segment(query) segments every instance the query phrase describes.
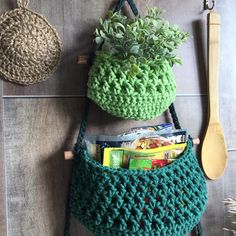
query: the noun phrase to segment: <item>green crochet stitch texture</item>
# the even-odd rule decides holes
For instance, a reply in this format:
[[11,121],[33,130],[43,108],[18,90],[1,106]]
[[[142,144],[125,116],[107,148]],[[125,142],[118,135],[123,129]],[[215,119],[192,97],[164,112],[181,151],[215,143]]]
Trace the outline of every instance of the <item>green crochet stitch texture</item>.
[[167,60],[162,61],[157,59],[151,60],[147,60],[137,63],[133,63],[131,59],[122,59],[105,52],[97,52],[92,66],[89,73],[88,88],[87,96],[100,106],[104,110],[113,115],[127,119],[146,120],[153,118],[164,112],[175,99],[176,91],[176,85],[172,69]]
[[81,148],[75,160],[70,196],[70,208],[73,216],[86,226],[86,227],[97,236],[182,236],[190,232],[198,223],[206,206],[207,197],[205,180],[196,158],[192,151],[192,143],[189,141],[185,150],[175,162],[163,168],[151,171],[116,169],[105,167],[90,158],[85,147]]

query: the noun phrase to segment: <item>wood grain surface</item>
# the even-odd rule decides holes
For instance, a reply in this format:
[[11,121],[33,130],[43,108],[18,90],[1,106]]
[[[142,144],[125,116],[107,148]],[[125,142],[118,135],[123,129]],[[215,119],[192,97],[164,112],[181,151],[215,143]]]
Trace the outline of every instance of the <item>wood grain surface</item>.
[[[76,60],[77,55],[89,53],[92,48],[93,32],[98,23],[98,18],[105,15],[107,10],[114,6],[114,1],[100,0],[96,1],[58,0],[45,1],[41,0],[31,0],[29,5],[31,9],[43,14],[58,31],[64,45],[64,55],[62,64],[56,73],[48,80],[40,84],[27,87],[19,86],[5,81],[0,84],[0,94],[4,99],[4,115],[2,111],[2,100],[0,100],[0,211],[0,236],[5,236],[5,222],[7,222],[7,236],[62,236],[66,198],[71,167],[71,162],[65,162],[63,158],[63,150],[71,150],[76,137],[85,100],[87,76],[89,69],[87,65],[77,65]],[[192,36],[187,43],[182,45],[177,54],[183,59],[183,66],[174,68],[177,84],[177,91],[176,108],[183,128],[187,128],[193,137],[202,137],[207,118],[206,59],[206,17],[207,11],[203,12],[203,1],[175,0],[149,0],[143,1],[135,0],[142,15],[147,11],[146,6],[158,6],[166,10],[165,18],[171,22],[190,32]],[[236,128],[235,122],[236,116],[236,89],[236,53],[234,49],[236,44],[236,29],[234,21],[236,9],[236,1],[232,0],[226,1],[217,1],[217,9],[222,17],[220,83],[220,118],[226,139],[228,149],[235,151],[229,152],[229,162],[224,176],[215,182],[207,181],[209,199],[207,209],[202,220],[205,236],[229,236],[233,234],[223,232],[222,228],[231,226],[223,203],[223,199],[230,196],[236,196]],[[123,132],[131,127],[146,124],[155,124],[165,120],[164,116],[147,122],[128,121],[113,117],[100,110],[96,105],[92,104],[89,119],[88,133],[110,133],[115,134]],[[72,228],[75,236],[91,236],[87,229],[73,219]],[[0,0],[0,13],[12,9],[17,5],[15,0]],[[61,98],[67,96],[75,96],[79,98]],[[49,96],[58,98],[41,98]],[[6,203],[6,215],[5,212],[4,199]],[[4,142],[4,156],[3,153],[3,140]]]
[[[13,84],[8,82],[4,82],[4,96],[25,96],[29,95],[48,96],[73,96],[85,95],[86,91],[86,85],[88,70],[87,65],[76,65],[76,59],[77,55],[91,52],[92,47],[93,33],[95,28],[98,24],[99,17],[104,17],[108,9],[114,6],[114,1],[99,0],[94,5],[92,1],[78,1],[74,0],[70,1],[52,1],[30,0],[30,8],[44,15],[58,31],[64,46],[64,54],[63,61],[58,71],[48,80],[42,83],[26,87]],[[206,12],[203,11],[203,6],[202,1],[198,1],[178,0],[173,2],[164,0],[148,0],[146,1],[136,1],[141,14],[145,14],[147,7],[154,6],[158,6],[166,11],[165,18],[171,22],[177,24],[192,35],[187,43],[183,44],[178,51],[178,55],[183,59],[183,66],[174,68],[178,86],[177,90],[178,94],[206,94]],[[234,47],[236,36],[236,28],[232,27],[236,6],[236,1],[232,0],[217,2],[218,10],[222,17],[222,47],[221,61],[225,64],[221,68],[220,74],[221,92],[224,94],[236,86],[236,82],[229,75],[236,75],[236,70],[234,64],[236,57],[236,53],[230,49]],[[0,13],[12,9],[15,5],[15,1],[0,0]],[[223,82],[227,79],[227,83]]]
[[[93,33],[98,23],[99,17],[104,17],[107,11],[114,5],[115,1],[110,1],[102,0],[96,1],[95,5],[93,1],[79,1],[73,0],[69,1],[55,0],[49,1],[33,0],[29,3],[30,8],[44,15],[58,31],[64,45],[64,54],[63,61],[58,71],[48,80],[42,83],[30,86],[20,86],[8,82],[4,82],[4,96],[19,95],[63,95],[73,95],[77,96],[86,94],[86,85],[88,70],[87,65],[76,65],[76,58],[78,54],[88,53],[92,50]],[[179,24],[180,27],[192,34],[192,36],[187,43],[183,44],[178,52],[179,56],[183,59],[183,67],[175,67],[175,71],[178,88],[178,93],[183,94],[206,94],[205,83],[201,82],[205,80],[204,47],[200,48],[204,43],[205,38],[199,35],[203,22],[205,16],[202,12],[202,1],[197,1],[179,0],[170,4],[170,1],[162,0],[136,1],[141,15],[146,14],[147,7],[158,6],[166,11],[165,18],[171,22]],[[9,3],[6,7],[6,0],[0,0],[0,6],[10,9]],[[196,21],[199,21],[200,26],[195,24]],[[195,34],[197,34],[197,42],[195,39]]]
[[15,101],[13,100],[5,101],[5,146],[6,168],[7,202],[7,215],[8,235],[12,236],[19,235],[30,235],[55,236],[62,235],[67,191],[70,167],[70,162],[65,163],[63,156],[64,149],[73,146],[72,138],[78,128],[80,113],[78,113],[81,103],[74,103],[73,107],[70,100],[54,100],[51,102],[45,99],[41,101],[36,99],[32,100]]
[[207,208],[203,216],[202,221],[205,236],[230,236],[234,235],[231,232],[223,231],[223,228],[231,228],[235,229],[235,226],[231,224],[231,220],[227,212],[227,208],[223,205],[223,200],[229,197],[236,196],[236,181],[234,177],[236,173],[236,152],[229,152],[229,160],[228,167],[226,168],[224,176],[218,180],[214,181],[207,181],[208,191],[208,203]]
[[2,93],[3,89],[2,85],[2,81],[0,81],[0,236],[5,236],[6,234],[6,226],[5,207],[5,177],[4,158],[4,148],[3,141],[4,143],[3,137],[4,139],[3,132],[3,104]]
[[[77,134],[80,118],[84,104],[84,99],[68,99],[6,99],[4,103],[5,111],[5,144],[6,170],[8,229],[8,236],[23,235],[36,235],[43,236],[60,235],[63,229],[64,213],[70,168],[70,162],[63,161],[63,151],[67,149],[71,149]],[[223,235],[222,226],[229,225],[229,221],[225,215],[224,206],[222,202],[225,197],[235,193],[236,183],[234,179],[234,160],[236,152],[231,152],[229,159],[229,166],[224,177],[218,181],[214,182],[208,181],[209,202],[207,210],[202,220],[204,227],[207,236],[219,236]],[[96,105],[92,105],[89,118],[88,133],[117,133],[122,132],[133,126],[145,124],[154,124],[158,122],[164,121],[164,116],[155,120],[146,122],[126,121],[112,117],[99,109]],[[179,118],[185,128],[191,121],[195,126],[188,126],[189,132],[197,137],[201,131],[202,117],[201,115],[183,116],[183,109]],[[192,109],[201,111],[201,102],[196,102],[197,98],[193,98],[185,103],[184,109],[188,111]],[[77,222],[73,221],[72,226],[72,231],[77,233],[75,235],[90,236],[89,232]],[[176,102],[176,109],[179,110],[184,98],[178,98]]]
[[[84,99],[7,99],[4,104],[5,106],[5,145],[6,169],[8,232],[8,236],[23,235],[36,235],[43,236],[60,235],[63,229],[64,213],[70,166],[70,162],[63,161],[63,151],[67,149],[71,149],[77,134],[81,115],[84,104]],[[164,116],[159,119],[147,122],[125,121],[121,119],[114,118],[102,111],[93,104],[89,118],[88,133],[117,133],[122,132],[133,126],[147,124],[154,124],[158,122],[164,121]],[[86,230],[78,223],[71,224],[76,235],[88,235]],[[200,123],[201,117],[194,117],[200,120],[193,120],[194,123],[199,124],[189,129],[196,137],[200,131]],[[194,108],[199,110],[201,103],[196,103]],[[193,101],[189,101],[188,106],[192,106]],[[182,102],[178,100],[177,107]]]

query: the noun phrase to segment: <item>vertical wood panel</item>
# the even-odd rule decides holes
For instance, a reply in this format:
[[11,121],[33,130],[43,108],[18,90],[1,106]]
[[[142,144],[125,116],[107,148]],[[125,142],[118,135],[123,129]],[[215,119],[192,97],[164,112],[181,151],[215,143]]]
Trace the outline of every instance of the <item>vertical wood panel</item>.
[[[8,221],[9,235],[15,235],[17,231],[22,235],[34,235],[36,231],[40,235],[56,235],[62,232],[64,220],[64,211],[67,188],[68,173],[70,169],[68,163],[64,162],[62,154],[65,149],[71,148],[76,135],[84,101],[83,99],[10,99],[5,101],[5,135],[6,153],[7,193]],[[235,187],[232,183],[232,175],[233,162],[230,162],[231,169],[227,169],[225,177],[217,181],[208,181],[209,200],[208,207],[202,221],[207,236],[222,235],[222,227],[229,222],[224,217],[224,207],[222,202],[224,198],[228,193],[231,184],[233,190]],[[117,133],[122,132],[133,126],[148,124],[153,124],[164,120],[164,117],[146,122],[131,121],[113,118],[100,110],[97,106],[92,105],[89,121],[88,132],[93,133]],[[187,127],[192,134],[198,135],[201,130],[202,118],[202,112],[201,103],[197,98],[193,98],[185,103],[185,108],[181,110],[184,99],[178,97],[176,105],[183,127]],[[79,224],[74,222],[73,224],[73,231],[79,235],[88,236],[91,234]],[[186,111],[192,110],[199,111],[198,115],[188,112],[190,116],[186,116]],[[228,182],[228,187],[224,189]],[[213,223],[214,227],[210,227]]]
[[[85,95],[88,67],[83,65],[76,65],[76,56],[81,53],[87,53],[90,51],[92,44],[93,31],[98,24],[99,17],[104,16],[107,10],[112,6],[111,2],[101,0],[95,5],[90,1],[48,1],[34,0],[30,2],[30,7],[38,12],[43,14],[58,31],[62,39],[64,46],[64,56],[62,65],[52,78],[40,84],[27,87],[20,86],[5,82],[4,85],[4,95]],[[183,28],[193,34],[188,43],[182,45],[178,53],[183,60],[183,66],[174,68],[178,87],[177,92],[180,94],[193,94],[206,93],[206,12],[201,11],[203,6],[202,1],[187,1],[189,0],[171,2],[163,0],[136,1],[141,13],[146,12],[146,6],[158,6],[166,10],[165,16],[170,22],[179,24]],[[226,99],[230,102],[232,98],[236,99],[232,90],[236,85],[234,78],[236,73],[235,64],[236,54],[230,48],[234,48],[236,31],[232,21],[236,7],[236,2],[232,0],[217,2],[218,10],[222,15],[222,43],[220,85],[221,83],[221,97],[227,97],[227,94],[231,94],[231,97]],[[3,0],[0,0],[0,11],[3,12],[16,4],[10,4]],[[227,78],[227,83],[224,82]]]
[[[6,167],[7,203],[8,227],[8,236],[23,235],[37,235],[41,236],[61,235],[64,223],[64,213],[70,167],[70,162],[63,161],[63,151],[72,148],[78,129],[80,118],[85,99],[6,99],[4,103],[5,105],[5,145]],[[154,124],[164,121],[164,116],[150,121],[145,122],[124,120],[115,118],[100,110],[96,105],[92,104],[89,119],[88,133],[118,133],[123,132],[134,126],[149,124]],[[176,107],[179,111],[183,127],[191,121],[196,125],[189,127],[189,131],[196,137],[199,133],[201,128],[202,118],[200,114],[187,117],[182,113],[187,112],[191,109],[201,111],[201,103],[197,98],[193,98],[185,102],[185,111],[181,110],[183,100],[178,97]],[[87,230],[78,223],[74,222],[72,230],[78,235],[89,236],[90,234]]]
[[224,218],[225,216],[224,211],[224,207],[223,203],[224,195],[223,191],[224,187],[223,182],[223,178],[221,178],[221,179],[213,181],[207,181],[208,200],[208,204],[205,212],[203,216],[201,221],[203,226],[204,234],[207,236],[223,236]]
[[229,236],[233,234],[222,230],[224,228],[234,228],[235,230],[235,225],[230,224],[230,220],[227,216],[226,209],[223,202],[224,199],[229,197],[236,196],[236,182],[235,178],[236,172],[236,152],[229,152],[229,161],[224,176],[218,180],[214,181],[207,181],[208,191],[208,205],[204,215],[202,219],[203,228],[206,236]]
[[235,106],[236,102],[236,95],[235,91],[236,87],[236,53],[233,52],[236,46],[236,28],[234,24],[234,17],[236,9],[236,1],[217,1],[218,8],[221,15],[221,51],[221,56],[220,79],[219,85],[220,91],[220,110],[221,120],[225,133],[227,146],[230,147],[236,148],[236,127],[235,123],[236,115],[236,110]]
[[6,173],[8,221],[8,235],[13,236],[17,235],[22,236],[26,235],[53,236],[62,235],[64,224],[64,212],[66,200],[70,166],[70,162],[65,162],[63,156],[63,152],[68,146],[72,147],[74,135],[77,129],[79,113],[75,112],[79,110],[80,104],[75,104],[71,106],[71,100],[55,100],[50,103],[46,99],[41,101],[36,100],[10,101],[5,101],[5,109],[6,114],[5,119],[5,133]]
[[[29,87],[15,85],[8,82],[4,82],[4,95],[86,95],[86,86],[88,67],[83,65],[76,65],[76,59],[77,55],[83,53],[89,53],[92,47],[93,33],[100,17],[104,17],[107,11],[114,5],[115,1],[100,0],[96,2],[84,0],[80,1],[72,0],[74,1],[51,1],[31,0],[30,7],[34,10],[43,14],[58,31],[62,39],[64,46],[64,55],[63,62],[58,71],[48,80],[39,84],[28,86]],[[177,93],[192,94],[206,93],[205,87],[205,83],[198,81],[205,80],[205,78],[199,78],[204,74],[199,71],[205,70],[204,65],[198,62],[203,59],[204,48],[196,50],[195,45],[196,41],[194,39],[196,31],[193,22],[197,20],[200,21],[205,18],[205,14],[202,14],[202,1],[196,1],[180,0],[173,2],[162,0],[154,0],[150,1],[136,1],[141,14],[147,13],[147,7],[156,6],[166,10],[165,18],[173,23],[177,23],[183,29],[189,32],[194,36],[190,38],[188,43],[183,44],[178,52],[184,63],[182,67],[175,67],[175,73],[178,86]],[[202,38],[201,41],[206,41],[206,38]],[[0,3],[4,1],[0,0]]]
[[[43,1],[40,0],[36,1],[30,1],[29,7],[36,11],[44,15],[57,30],[62,40],[64,48],[64,54],[61,66],[51,78],[39,84],[28,86],[22,86],[13,84],[8,82],[4,82],[4,94],[7,95],[78,95],[85,94],[88,69],[88,66],[84,65],[77,65],[77,55],[81,53],[88,53],[91,49],[94,30],[100,16],[104,16],[108,8],[109,2],[107,1],[100,1],[95,4],[91,1],[62,1],[64,0],[56,1]],[[1,2],[5,0],[0,0]]]
[[[70,163],[63,160],[63,151],[72,147],[78,128],[84,100],[85,99],[27,99],[5,100],[5,130],[6,182],[4,187],[4,154],[0,158],[0,235],[4,236],[5,222],[4,192],[6,185],[7,197],[8,236],[22,235],[57,236],[62,234],[64,222],[64,213],[70,168]],[[76,65],[76,56],[81,53],[88,53],[92,46],[92,34],[98,23],[99,17],[104,16],[114,1],[99,0],[95,3],[91,0],[52,1],[30,0],[30,8],[44,15],[58,31],[64,45],[64,53],[63,62],[58,71],[48,80],[40,84],[27,87],[20,86],[5,82],[3,88],[5,96],[18,95],[77,95],[85,95],[88,66]],[[146,6],[159,6],[166,10],[165,18],[193,34],[188,43],[182,45],[178,53],[183,59],[183,67],[174,67],[179,94],[206,94],[206,12],[202,12],[202,1],[178,0],[174,1],[158,0],[148,0],[146,1],[136,1],[142,15],[146,10]],[[234,24],[236,1],[232,0],[217,1],[218,10],[222,16],[222,32],[220,82],[220,91],[221,119],[225,134],[228,148],[236,148],[236,127],[235,123],[236,83],[236,54],[234,50],[236,43],[236,30]],[[205,236],[230,236],[230,233],[223,232],[222,228],[231,226],[222,202],[225,197],[236,196],[236,184],[235,177],[236,171],[235,152],[230,152],[229,157],[229,164],[223,177],[216,181],[208,181],[209,200],[207,209],[202,220]],[[181,96],[176,99],[176,106],[182,126],[188,129],[193,136],[202,135],[206,125],[207,101],[206,96],[200,97],[189,97]],[[103,112],[96,106],[92,104],[88,130],[92,133],[119,133],[125,131],[130,127],[145,124],[155,124],[164,120],[164,117],[144,122],[137,122],[124,120],[112,117]],[[87,230],[77,222],[73,220],[72,229],[76,236],[92,236]],[[10,9],[16,5],[16,1],[10,1],[0,0],[0,13]],[[0,144],[2,153],[3,132],[0,120]],[[0,99],[0,118],[2,118],[2,104]]]
[[5,236],[6,231],[6,227],[5,208],[5,176],[4,159],[4,155],[3,136],[3,109],[2,88],[2,83],[0,80],[0,234],[1,236]]
[[[225,199],[231,197],[236,197],[236,178],[235,180],[236,172],[236,151],[229,153],[229,161],[228,166],[225,173],[223,182],[224,186],[223,190],[224,198]],[[235,224],[232,224],[228,214],[227,212],[227,208],[225,207],[223,212],[224,212],[225,215],[224,220],[224,227],[236,230]],[[230,236],[233,234],[226,231],[224,232],[224,236]]]
[[[98,22],[98,18],[104,15],[111,5],[109,1],[100,0],[96,7],[89,1],[45,1],[35,0],[29,2],[32,9],[45,15],[51,23],[58,30],[64,44],[64,56],[62,65],[52,78],[40,84],[27,87],[19,86],[6,82],[4,84],[4,95],[84,95],[86,92],[86,83],[88,70],[87,66],[76,64],[76,56],[80,53],[86,53],[91,50],[92,34]],[[162,0],[153,0],[148,2],[136,1],[141,13],[146,12],[146,6],[159,6],[166,10],[166,19],[178,24],[193,35],[190,40],[180,48],[179,54],[183,59],[183,66],[174,68],[178,86],[178,93],[183,94],[191,94],[206,93],[206,12],[202,12],[202,1],[180,1],[171,2]],[[218,10],[222,15],[222,43],[220,83],[221,93],[221,99],[225,98],[224,104],[232,103],[232,99],[235,100],[236,96],[233,90],[236,85],[234,78],[236,73],[235,64],[236,55],[230,48],[234,48],[236,31],[232,21],[236,7],[236,2],[232,0],[217,2]],[[15,4],[0,0],[0,11],[3,12],[8,9],[12,9]]]
[[[63,230],[64,218],[64,212],[70,167],[68,163],[63,160],[63,151],[72,147],[75,139],[84,102],[84,99],[9,99],[5,101],[5,138],[6,150],[7,196],[9,236],[20,235],[40,235],[58,235]],[[235,181],[233,181],[234,169],[234,161],[231,161],[224,177],[217,181],[208,181],[208,186],[209,200],[207,209],[202,221],[206,236],[221,236],[224,225],[228,225],[229,221],[225,217],[225,209],[222,201],[228,195],[235,194]],[[89,120],[88,132],[93,133],[117,133],[122,132],[133,126],[148,124],[154,124],[158,122],[164,121],[164,117],[147,122],[127,121],[112,117],[99,109],[96,105],[92,105]],[[182,107],[184,98],[178,98],[176,105],[183,127],[187,127],[193,135],[198,135],[201,130],[202,118],[202,112],[201,103],[196,97],[186,101],[184,109]],[[72,229],[75,235],[86,236],[92,235],[76,221],[72,221]],[[198,111],[198,115],[189,113],[186,117],[186,111],[192,110]],[[231,153],[229,159],[233,160],[235,153]]]

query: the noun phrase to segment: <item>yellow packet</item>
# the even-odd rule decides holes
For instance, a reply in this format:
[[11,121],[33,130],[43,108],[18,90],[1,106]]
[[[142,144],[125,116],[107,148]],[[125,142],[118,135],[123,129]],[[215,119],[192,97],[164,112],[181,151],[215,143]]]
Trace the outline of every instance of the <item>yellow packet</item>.
[[176,159],[181,152],[185,149],[186,145],[186,143],[182,143],[184,144],[175,144],[152,149],[138,150],[130,148],[105,148],[104,151],[103,165],[112,167],[117,168],[123,167],[124,168],[128,166],[128,161],[130,158],[135,159],[165,160],[172,159]]

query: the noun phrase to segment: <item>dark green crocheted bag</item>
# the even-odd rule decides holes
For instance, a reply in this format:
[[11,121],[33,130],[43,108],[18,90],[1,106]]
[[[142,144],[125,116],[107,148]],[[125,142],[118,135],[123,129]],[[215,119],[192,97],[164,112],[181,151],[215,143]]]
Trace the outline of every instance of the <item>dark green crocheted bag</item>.
[[[87,106],[83,117],[77,142],[75,146],[75,158],[73,166],[72,177],[69,199],[68,217],[71,215],[78,220],[97,236],[131,236],[135,235],[152,236],[183,236],[188,233],[198,224],[206,206],[207,198],[206,184],[204,177],[197,160],[192,151],[192,143],[190,139],[185,150],[176,161],[160,169],[152,171],[117,169],[102,166],[101,164],[91,159],[83,143],[83,139],[85,131],[88,112]],[[170,110],[176,128],[180,128],[176,114],[172,104]],[[69,221],[67,221],[65,232],[65,236],[69,235]]]

